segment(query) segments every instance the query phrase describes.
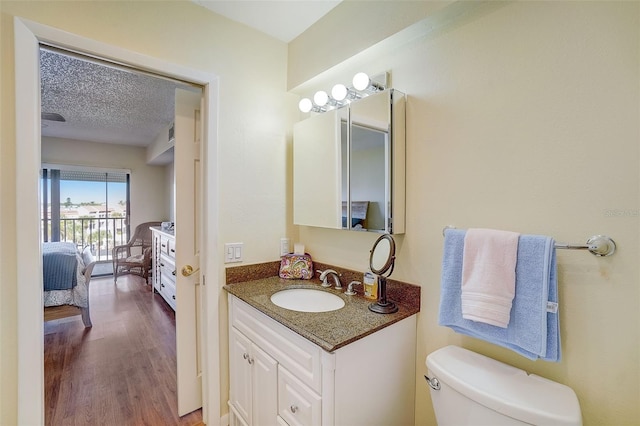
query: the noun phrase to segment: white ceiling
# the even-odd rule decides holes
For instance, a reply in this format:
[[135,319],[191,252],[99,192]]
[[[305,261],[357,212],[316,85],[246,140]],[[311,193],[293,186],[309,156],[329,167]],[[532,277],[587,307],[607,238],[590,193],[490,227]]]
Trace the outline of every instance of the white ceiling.
[[[145,146],[150,144],[172,123],[174,112],[174,92],[179,83],[166,80],[112,66],[106,66],[90,59],[43,48],[40,55],[41,67],[41,102],[42,112],[59,114],[67,121],[61,122],[42,119],[42,136],[72,139],[95,142]],[[284,42],[291,41],[341,2],[343,0],[191,0],[196,3],[228,18],[245,24]]]
[[256,29],[284,42],[288,43],[302,33],[340,3],[343,0],[192,0],[193,2],[230,19],[244,24]]

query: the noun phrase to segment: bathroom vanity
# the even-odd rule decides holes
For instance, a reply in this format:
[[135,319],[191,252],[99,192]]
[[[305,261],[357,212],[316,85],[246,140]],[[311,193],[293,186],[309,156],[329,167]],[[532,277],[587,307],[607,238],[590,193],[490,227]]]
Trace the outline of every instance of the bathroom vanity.
[[[416,314],[419,309],[419,295],[417,305],[407,306],[401,304],[398,312],[390,315],[374,314],[367,309],[370,301],[360,296],[346,296],[342,291],[321,289],[318,283],[272,277],[250,282],[227,285],[229,307],[230,425],[367,425],[414,424]],[[298,312],[276,306],[269,299],[275,292],[291,288],[312,288],[333,293],[344,299],[345,306],[338,310],[326,312]]]

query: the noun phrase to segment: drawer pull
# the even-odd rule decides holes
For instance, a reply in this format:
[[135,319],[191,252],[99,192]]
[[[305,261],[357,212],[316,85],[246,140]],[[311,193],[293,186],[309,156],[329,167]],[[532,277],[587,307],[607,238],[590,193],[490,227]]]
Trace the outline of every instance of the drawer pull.
[[160,264],[162,268],[163,266],[164,268],[165,264],[161,262]]
[[243,356],[244,359],[248,361],[247,362],[251,365],[252,365],[254,361],[248,354],[249,353],[244,353]]
[[177,275],[176,274],[176,270],[173,270],[172,273],[173,276]]
[[295,414],[298,410],[298,407],[295,405],[291,405],[290,408],[291,412]]
[[174,295],[172,295],[172,299],[175,300],[176,298],[176,296]]
[[175,249],[173,249],[169,250],[173,253],[175,253]]
[[166,248],[166,244],[162,244],[163,249],[165,246]]
[[165,286],[165,284],[163,283],[161,283],[161,287],[164,288]]

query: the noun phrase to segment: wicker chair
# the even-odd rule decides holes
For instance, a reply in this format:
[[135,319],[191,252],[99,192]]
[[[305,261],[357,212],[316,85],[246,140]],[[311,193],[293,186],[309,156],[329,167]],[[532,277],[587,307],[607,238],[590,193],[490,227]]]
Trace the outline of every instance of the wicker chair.
[[125,274],[136,274],[148,280],[151,269],[152,247],[152,233],[149,228],[152,226],[160,226],[162,222],[145,222],[136,227],[133,235],[127,244],[114,247],[112,253],[114,283],[117,283],[118,276]]

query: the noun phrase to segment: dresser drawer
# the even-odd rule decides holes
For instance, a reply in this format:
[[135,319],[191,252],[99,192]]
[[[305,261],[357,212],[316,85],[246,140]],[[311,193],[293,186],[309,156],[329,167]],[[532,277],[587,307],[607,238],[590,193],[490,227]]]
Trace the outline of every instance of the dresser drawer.
[[160,238],[160,249],[161,253],[172,257],[175,257],[175,241],[174,239],[170,237],[165,235],[161,235]]
[[321,424],[321,397],[306,386],[285,369],[279,366],[278,371],[278,415],[290,426],[309,426]]
[[159,262],[160,267],[161,275],[165,275],[175,281],[175,276],[176,272],[175,265],[175,261],[167,256],[161,254]]
[[168,239],[167,244],[168,245],[167,249],[167,253],[171,258],[175,259],[175,239]]
[[176,290],[175,283],[173,279],[166,275],[162,274],[160,278],[160,293],[170,306],[175,310],[176,308]]
[[322,388],[321,348],[272,319],[234,296],[229,295],[229,306],[232,325],[275,359],[282,366],[294,375],[303,383],[316,392],[321,394]]

